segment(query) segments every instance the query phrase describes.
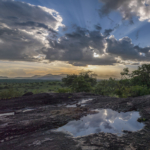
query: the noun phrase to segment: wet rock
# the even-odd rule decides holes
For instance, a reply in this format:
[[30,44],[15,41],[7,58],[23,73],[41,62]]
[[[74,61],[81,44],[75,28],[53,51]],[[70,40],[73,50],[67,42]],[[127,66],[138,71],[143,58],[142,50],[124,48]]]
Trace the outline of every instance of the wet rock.
[[[150,149],[149,139],[150,131],[150,98],[130,98],[126,99],[106,97],[102,96],[98,96],[84,107],[71,108],[69,109],[65,107],[65,105],[78,103],[82,97],[86,96],[86,93],[82,94],[83,93],[71,94],[67,94],[43,93],[34,95],[24,96],[20,98],[9,99],[6,104],[6,100],[0,100],[0,111],[6,110],[7,113],[9,109],[14,112],[19,112],[14,115],[10,116],[6,116],[0,117],[0,149],[5,150],[10,150],[11,147],[14,150],[39,150],[37,149],[46,150],[50,150],[48,149],[57,150],[101,150],[99,149],[106,150],[123,150],[121,149],[129,150],[133,150],[137,149],[146,150]],[[74,138],[67,134],[62,135],[60,132],[54,134],[50,132],[51,129],[55,129],[75,119],[79,119],[84,116],[89,114],[93,114],[97,112],[90,112],[94,109],[104,108],[104,107],[113,109],[120,112],[120,113],[135,110],[133,106],[140,111],[141,118],[147,118],[145,129],[135,132],[127,131],[123,131],[125,134],[121,137],[111,134],[105,134],[98,130],[96,134],[78,138]],[[33,108],[34,111],[23,112],[22,110],[26,108]],[[58,104],[61,107],[57,107]],[[73,97],[70,99],[69,97]],[[56,107],[53,106],[56,105]]]
[[128,146],[132,149],[130,150],[136,150],[136,148],[132,145],[134,144],[130,144],[130,146]]
[[1,143],[5,142],[3,141],[5,140],[1,140]]
[[137,121],[140,122],[144,122],[148,120],[147,118],[138,118]]
[[122,132],[127,133],[132,133],[132,131],[122,130]]
[[145,108],[145,110],[149,115],[150,113],[150,107],[146,107],[148,108]]
[[133,106],[133,103],[129,102],[127,102],[128,107],[129,106]]
[[81,104],[76,104],[77,107],[81,107]]
[[28,92],[23,95],[24,96],[30,96],[34,94],[32,92]]
[[110,147],[109,143],[107,142],[103,144],[105,145],[104,146],[108,148],[109,147]]

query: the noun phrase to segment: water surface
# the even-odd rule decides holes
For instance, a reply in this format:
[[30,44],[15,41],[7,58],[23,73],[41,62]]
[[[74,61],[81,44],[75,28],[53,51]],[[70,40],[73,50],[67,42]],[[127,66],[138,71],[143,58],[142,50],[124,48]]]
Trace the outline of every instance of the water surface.
[[69,104],[65,106],[68,107],[76,107],[76,104],[78,104],[82,106],[85,106],[87,102],[91,101],[92,100],[94,99],[92,98],[85,98],[87,99],[83,99],[79,101],[80,102],[73,104]]
[[137,122],[137,119],[140,117],[139,112],[130,112],[122,113],[124,112],[119,113],[110,109],[101,109],[96,111],[98,111],[98,113],[96,114],[88,115],[84,117],[83,117],[79,120],[72,121],[65,125],[57,129],[57,131],[69,132],[70,133],[75,137],[89,135],[89,134],[102,132],[109,133],[118,134],[116,135],[120,136],[124,133],[121,131],[125,130],[132,131],[137,131],[143,128],[145,124]]
[[0,117],[5,116],[10,116],[16,114],[14,112],[11,112],[7,113],[2,113],[1,112]]

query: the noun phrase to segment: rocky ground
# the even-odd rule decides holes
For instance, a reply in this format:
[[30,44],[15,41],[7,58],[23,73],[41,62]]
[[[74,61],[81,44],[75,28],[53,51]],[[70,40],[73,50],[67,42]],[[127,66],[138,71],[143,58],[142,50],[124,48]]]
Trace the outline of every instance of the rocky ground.
[[[83,93],[69,94],[54,94],[42,93],[44,94],[28,95],[24,96],[20,98],[16,98],[7,100],[0,100],[0,150],[108,150],[150,150],[150,96],[123,99],[106,97],[90,94]],[[53,131],[52,130],[64,125],[72,120],[78,120],[83,116],[96,112],[92,110],[99,108],[109,108],[118,112],[139,111],[141,116],[141,118],[145,118],[144,122],[145,126],[143,129],[137,132],[126,132],[123,136],[119,137],[116,135],[109,133],[105,133],[101,132],[96,134],[92,134],[87,136],[74,138],[71,135],[59,132]],[[75,104],[83,98],[93,98],[93,100],[88,102],[87,106],[75,107],[66,107],[67,104]],[[9,113],[9,116],[4,116],[3,113]]]

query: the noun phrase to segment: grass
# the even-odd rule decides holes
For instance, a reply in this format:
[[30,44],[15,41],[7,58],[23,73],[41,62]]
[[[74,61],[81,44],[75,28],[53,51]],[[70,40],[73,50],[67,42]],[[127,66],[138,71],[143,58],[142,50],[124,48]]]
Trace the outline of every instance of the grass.
[[148,120],[147,118],[138,118],[137,121],[140,122],[144,122]]
[[34,94],[43,93],[57,92],[60,89],[64,87],[61,81],[51,81],[35,80],[37,81],[33,80],[29,80],[28,83],[26,79],[26,83],[23,79],[21,83],[21,80],[15,80],[15,83],[12,79],[11,81],[9,80],[5,80],[5,82],[0,81],[0,99],[7,99],[15,97],[19,97],[28,92],[33,92]]

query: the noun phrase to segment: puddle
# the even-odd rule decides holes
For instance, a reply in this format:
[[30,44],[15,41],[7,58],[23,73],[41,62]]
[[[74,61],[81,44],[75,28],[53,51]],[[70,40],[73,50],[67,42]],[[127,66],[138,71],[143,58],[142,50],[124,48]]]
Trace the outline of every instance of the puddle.
[[0,118],[2,116],[10,116],[16,114],[14,112],[10,112],[8,113],[4,113],[0,114]]
[[[86,102],[88,102],[94,99],[90,98],[87,98],[89,99],[83,99],[77,103],[73,104],[66,105],[66,107],[77,107],[78,104],[79,105],[84,106],[85,106]],[[76,105],[76,104],[77,104],[77,105]]]
[[34,110],[36,110],[31,108],[27,108],[22,111],[23,112],[29,112]]
[[140,117],[139,112],[130,112],[122,113],[124,112],[119,113],[110,109],[101,109],[96,111],[98,111],[98,113],[96,114],[88,115],[84,117],[83,116],[80,120],[74,121],[72,121],[65,125],[55,130],[58,131],[68,132],[70,133],[75,137],[88,135],[90,134],[102,132],[109,133],[118,134],[116,135],[120,136],[124,133],[121,131],[125,130],[130,131],[137,131],[143,128],[145,124],[137,122],[137,119]]
[[28,112],[36,110],[32,108],[23,108],[25,109],[21,109],[14,112],[19,113],[23,113]]

